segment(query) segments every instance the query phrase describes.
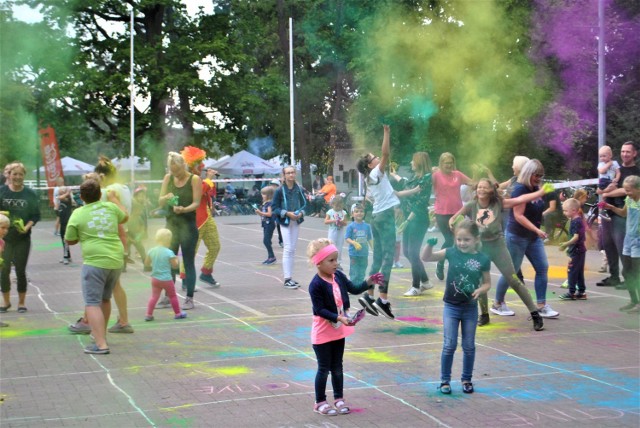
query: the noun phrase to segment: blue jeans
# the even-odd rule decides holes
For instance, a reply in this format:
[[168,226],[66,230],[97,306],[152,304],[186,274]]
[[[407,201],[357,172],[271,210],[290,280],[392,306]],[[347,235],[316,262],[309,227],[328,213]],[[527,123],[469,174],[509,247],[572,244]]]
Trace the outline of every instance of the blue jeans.
[[263,243],[268,253],[268,258],[275,258],[275,255],[273,251],[272,243],[272,239],[274,231],[276,226],[274,220],[271,220],[270,223],[263,225]]
[[622,252],[624,239],[626,228],[626,219],[616,215],[611,215],[611,222],[603,221],[601,225],[603,244],[603,248],[607,257],[609,268],[610,277],[616,280],[620,279],[620,261],[622,257]]
[[444,343],[441,358],[441,382],[445,382],[449,383],[451,380],[451,370],[455,351],[457,347],[458,327],[461,326],[461,333],[462,339],[461,343],[463,351],[463,367],[461,381],[471,381],[475,357],[475,336],[477,324],[478,312],[478,307],[475,301],[473,303],[462,305],[455,305],[445,302],[443,312]]
[[[548,279],[548,269],[549,267],[543,241],[539,237],[533,238],[526,238],[507,232],[505,238],[507,247],[511,256],[515,271],[519,271],[525,255],[535,270],[535,278],[534,282],[537,304],[545,303]],[[496,295],[496,301],[500,302],[504,302],[505,295],[508,288],[508,284],[505,278],[501,276],[497,284]]]

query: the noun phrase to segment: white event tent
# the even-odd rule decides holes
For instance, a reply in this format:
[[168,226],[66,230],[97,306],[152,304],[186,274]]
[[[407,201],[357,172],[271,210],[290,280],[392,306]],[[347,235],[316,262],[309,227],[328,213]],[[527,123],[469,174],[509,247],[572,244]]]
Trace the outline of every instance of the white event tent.
[[226,159],[220,160],[212,165],[209,166],[215,169],[221,174],[232,175],[251,175],[274,174],[278,174],[281,172],[281,168],[276,166],[261,158],[248,152],[243,150]]
[[[126,158],[115,158],[111,160],[111,161],[118,171],[131,171],[131,156]],[[141,163],[140,157],[134,155],[133,159],[134,163],[134,171],[139,172],[149,172],[151,169],[150,161],[148,160]]]
[[[85,162],[78,160],[68,156],[66,156],[60,159],[63,171],[64,176],[80,176],[90,172],[94,172],[94,165],[89,164]],[[39,168],[41,176],[45,174],[45,167],[43,166]]]

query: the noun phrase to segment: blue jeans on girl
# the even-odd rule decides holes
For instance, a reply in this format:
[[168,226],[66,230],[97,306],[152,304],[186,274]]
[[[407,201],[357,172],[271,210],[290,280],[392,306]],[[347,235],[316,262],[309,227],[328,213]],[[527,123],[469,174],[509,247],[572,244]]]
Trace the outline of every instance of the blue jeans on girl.
[[445,302],[443,312],[444,343],[441,358],[441,382],[448,383],[451,381],[451,372],[455,351],[457,347],[458,328],[460,325],[462,339],[461,343],[463,351],[463,366],[461,380],[471,382],[475,358],[475,336],[477,324],[478,312],[477,302],[475,302],[465,305],[455,305]]

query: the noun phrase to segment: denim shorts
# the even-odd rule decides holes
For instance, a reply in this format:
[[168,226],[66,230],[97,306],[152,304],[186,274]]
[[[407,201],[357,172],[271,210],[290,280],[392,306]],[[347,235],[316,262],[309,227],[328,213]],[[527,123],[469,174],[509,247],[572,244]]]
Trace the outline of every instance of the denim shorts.
[[626,235],[624,239],[622,254],[626,256],[629,256],[633,258],[640,258],[640,237],[634,236]]
[[110,300],[112,295],[113,290],[120,276],[121,269],[105,269],[87,265],[83,265],[81,273],[81,280],[83,297],[86,306],[100,306],[103,301]]

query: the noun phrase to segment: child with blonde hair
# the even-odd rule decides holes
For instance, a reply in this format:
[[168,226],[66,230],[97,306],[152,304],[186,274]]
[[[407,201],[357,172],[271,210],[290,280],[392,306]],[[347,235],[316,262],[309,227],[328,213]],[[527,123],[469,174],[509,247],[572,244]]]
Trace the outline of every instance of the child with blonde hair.
[[178,259],[174,252],[170,249],[172,238],[172,233],[169,229],[161,228],[156,232],[155,239],[158,245],[149,250],[145,259],[145,266],[151,267],[152,290],[152,294],[148,302],[145,321],[154,321],[153,311],[160,297],[162,290],[165,290],[165,294],[169,299],[175,314],[174,319],[182,319],[187,317],[187,313],[181,310],[176,294],[174,281],[171,274],[172,269],[178,269],[179,265]]
[[[350,413],[350,408],[346,403],[343,396],[343,358],[345,346],[345,338],[353,333],[353,326],[364,317],[365,311],[361,310],[352,317],[347,314],[350,307],[349,294],[359,294],[376,284],[381,284],[384,280],[382,273],[376,273],[358,285],[354,285],[342,272],[338,270],[338,249],[329,239],[321,238],[308,243],[307,254],[310,262],[317,267],[317,272],[309,286],[309,294],[311,298],[313,314],[313,322],[311,332],[312,345],[317,358],[318,368],[315,379],[315,399],[314,412],[327,416]],[[326,384],[330,372],[334,398],[334,407],[326,402]]]
[[[599,150],[599,162],[597,166],[598,172],[598,188],[602,190],[606,189],[611,184],[617,184],[619,181],[621,176],[621,172],[619,163],[613,159],[613,153],[610,146],[604,145]],[[606,221],[612,221],[605,209],[601,209],[599,216]],[[607,202],[611,202],[611,201],[601,197],[601,201]]]
[[568,275],[568,285],[569,291],[559,298],[563,300],[587,300],[584,272],[586,257],[586,226],[583,217],[580,202],[576,199],[570,198],[565,200],[562,206],[563,212],[566,217],[570,219],[569,240],[559,245],[559,250],[567,250],[567,254],[570,258],[567,269]]
[[335,195],[332,199],[330,203],[331,208],[326,213],[324,224],[329,225],[328,239],[335,243],[335,244],[338,249],[338,269],[342,270],[341,261],[342,249],[345,239],[345,229],[347,217],[347,213],[344,209],[344,201],[342,195]]

